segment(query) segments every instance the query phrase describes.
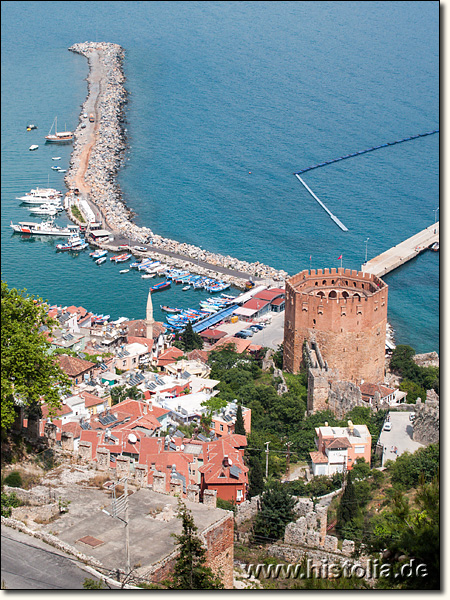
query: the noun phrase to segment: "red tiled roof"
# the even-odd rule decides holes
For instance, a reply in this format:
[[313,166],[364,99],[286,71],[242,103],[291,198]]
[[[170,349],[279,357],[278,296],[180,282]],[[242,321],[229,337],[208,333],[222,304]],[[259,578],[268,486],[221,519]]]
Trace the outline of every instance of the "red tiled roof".
[[[243,483],[248,483],[248,468],[244,465],[241,452],[229,443],[228,436],[226,436],[214,442],[204,442],[203,449],[204,464],[198,469],[203,475],[204,481],[206,485],[232,483],[230,484]],[[240,471],[238,478],[231,475],[230,470],[232,465],[238,467]],[[226,455],[228,458],[228,463],[226,467],[224,463]]]
[[102,404],[106,400],[105,398],[101,398],[95,395],[89,393],[89,392],[84,391],[79,394],[79,395],[83,397],[85,401],[85,407],[88,408]]
[[158,366],[164,366],[171,363],[176,361],[176,358],[183,356],[183,351],[175,347],[171,347],[159,356],[157,363]]
[[214,344],[210,350],[210,352],[213,351],[220,350],[222,346],[229,344],[233,344],[236,348],[236,353],[242,353],[247,350],[247,348],[251,345],[251,341],[244,339],[233,337],[223,338]]
[[[128,335],[136,337],[146,337],[147,331],[147,326],[145,320],[136,320],[123,323],[123,326],[127,327],[128,331]],[[154,322],[152,327],[153,331],[153,338],[156,339],[160,334],[165,332],[166,328],[163,323],[158,322]]]
[[214,340],[218,340],[222,338],[227,335],[226,332],[221,331],[216,329],[205,329],[200,335],[201,337],[205,337],[205,338]]
[[341,448],[347,448],[351,447],[351,444],[348,439],[342,437],[338,437],[332,440],[328,439],[327,440],[323,440],[326,448],[336,449]]
[[252,298],[243,305],[243,308],[247,309],[256,310],[260,310],[266,306],[271,303],[269,301],[256,298]]
[[197,360],[205,364],[207,363],[208,359],[208,353],[205,351],[197,349],[195,349],[187,354],[188,359],[191,360]]
[[324,453],[317,451],[313,452],[309,452],[312,462],[316,464],[324,464],[328,463],[328,459]]
[[363,383],[360,387],[361,394],[373,397],[377,391],[380,393],[380,397],[383,398],[395,392],[395,390],[379,384]]
[[[53,411],[54,412],[56,416],[52,418],[54,418],[60,417],[64,415],[72,414],[72,410],[69,405],[65,404],[61,404],[61,407]],[[49,408],[47,404],[43,404],[41,407],[42,413],[42,418],[44,419],[51,418],[49,414]]]
[[143,337],[127,335],[127,343],[131,344],[132,343],[139,343],[144,345],[148,347],[149,352],[152,348],[154,344],[154,340],[149,338]]
[[257,294],[254,298],[257,299],[267,300],[273,303],[274,299],[281,295],[284,296],[285,294],[285,290],[280,288],[272,288],[274,289],[264,290]]
[[271,305],[274,306],[278,306],[286,302],[284,297],[282,298],[278,298],[272,301],[271,300]]
[[61,427],[62,432],[69,432],[73,433],[74,440],[80,437],[82,429],[79,424],[78,422],[70,422],[63,424]]
[[75,377],[91,369],[96,366],[94,363],[80,359],[81,358],[65,355],[57,355],[56,360],[59,364],[62,370],[70,377]]

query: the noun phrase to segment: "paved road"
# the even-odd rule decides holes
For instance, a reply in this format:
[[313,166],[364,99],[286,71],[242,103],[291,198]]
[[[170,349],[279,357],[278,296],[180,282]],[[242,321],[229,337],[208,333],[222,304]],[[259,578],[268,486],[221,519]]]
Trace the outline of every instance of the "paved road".
[[69,557],[46,543],[11,528],[2,526],[1,531],[1,580],[5,582],[7,590],[29,589],[33,590],[42,589],[83,589],[83,582],[86,578],[97,579],[81,568],[74,558]]
[[[409,418],[409,412],[389,412],[392,425],[391,431],[382,431],[379,440],[383,447],[383,451],[382,466],[388,460],[394,460],[406,451],[413,453],[424,445],[417,442],[412,439],[413,428]],[[392,447],[397,447],[397,454],[391,451]]]

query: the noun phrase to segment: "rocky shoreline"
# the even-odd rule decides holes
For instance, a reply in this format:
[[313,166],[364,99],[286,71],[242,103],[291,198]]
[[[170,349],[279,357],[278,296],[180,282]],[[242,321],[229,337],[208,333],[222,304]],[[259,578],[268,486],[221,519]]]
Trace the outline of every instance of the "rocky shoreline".
[[285,271],[276,269],[258,262],[250,262],[210,252],[190,244],[182,243],[155,234],[147,227],[140,227],[132,222],[133,213],[126,205],[116,181],[116,175],[123,162],[126,149],[126,132],[123,126],[124,120],[124,110],[127,100],[127,93],[124,86],[125,79],[122,67],[124,52],[123,48],[117,44],[101,42],[97,43],[85,42],[72,45],[68,50],[86,56],[89,64],[88,87],[88,96],[82,107],[79,125],[75,131],[73,151],[69,168],[65,180],[69,190],[66,196],[69,204],[77,202],[77,197],[74,193],[76,176],[81,167],[81,156],[86,144],[86,130],[83,126],[83,113],[93,112],[88,108],[92,103],[93,88],[99,86],[95,108],[97,114],[98,126],[95,143],[91,149],[85,174],[85,182],[90,188],[88,199],[100,212],[103,219],[103,226],[116,236],[129,239],[142,244],[151,244],[151,250],[157,252],[161,250],[179,255],[180,260],[203,261],[214,271],[214,265],[260,280],[269,280],[283,284],[288,275]]

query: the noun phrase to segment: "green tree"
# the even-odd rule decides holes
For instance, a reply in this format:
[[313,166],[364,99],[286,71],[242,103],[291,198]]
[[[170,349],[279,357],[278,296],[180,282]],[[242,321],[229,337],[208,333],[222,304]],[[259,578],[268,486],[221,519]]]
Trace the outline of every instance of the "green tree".
[[234,431],[235,434],[242,435],[246,435],[243,416],[242,411],[242,407],[241,403],[239,403],[237,408],[235,424]]
[[353,485],[351,472],[348,472],[347,479],[337,512],[337,522],[336,529],[338,532],[342,532],[346,525],[350,524],[356,518],[358,511],[358,505],[354,487]]
[[33,405],[39,406],[43,398],[49,408],[50,414],[54,414],[60,405],[60,393],[70,390],[70,381],[50,354],[50,345],[42,330],[50,331],[55,322],[47,316],[41,300],[26,295],[25,290],[19,291],[14,288],[9,289],[6,282],[1,281],[1,320],[2,324],[1,347],[1,425],[3,432],[11,428],[16,416],[16,407],[19,402],[26,407]]
[[264,489],[264,478],[262,466],[260,460],[257,456],[250,456],[248,459],[249,469],[248,476],[249,480],[249,484],[248,495],[250,498],[254,496],[260,495]]
[[174,567],[172,579],[166,583],[169,589],[223,589],[223,583],[215,575],[210,568],[205,566],[206,556],[206,551],[197,533],[198,528],[195,524],[194,519],[192,515],[183,502],[179,501],[178,510],[178,517],[182,523],[182,533],[179,535],[171,534],[177,539],[179,554]]
[[187,326],[181,335],[181,341],[184,347],[184,351],[188,352],[195,349],[203,349],[203,341],[200,336],[200,335],[194,332],[192,326],[191,322],[188,322]]
[[115,405],[129,398],[134,400],[138,400],[142,398],[142,392],[135,385],[129,388],[125,385],[118,385],[120,386],[115,386],[111,389],[111,393],[112,405]]
[[294,520],[295,516],[294,510],[295,500],[286,486],[282,486],[280,482],[274,480],[269,482],[260,499],[261,510],[256,515],[253,531],[254,538],[263,542],[273,540],[277,540],[283,537],[286,525]]

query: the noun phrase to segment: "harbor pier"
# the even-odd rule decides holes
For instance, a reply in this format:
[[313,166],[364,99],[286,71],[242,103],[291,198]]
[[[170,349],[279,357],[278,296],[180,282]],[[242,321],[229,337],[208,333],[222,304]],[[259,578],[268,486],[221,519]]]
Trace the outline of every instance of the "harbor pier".
[[361,270],[365,273],[367,273],[382,277],[420,254],[420,253],[429,248],[435,243],[439,243],[439,222],[437,222],[372,259],[361,266]]

